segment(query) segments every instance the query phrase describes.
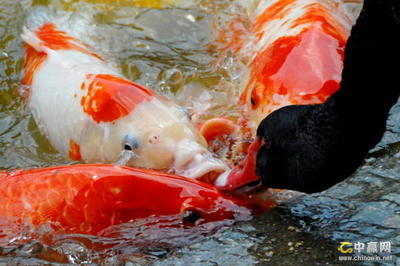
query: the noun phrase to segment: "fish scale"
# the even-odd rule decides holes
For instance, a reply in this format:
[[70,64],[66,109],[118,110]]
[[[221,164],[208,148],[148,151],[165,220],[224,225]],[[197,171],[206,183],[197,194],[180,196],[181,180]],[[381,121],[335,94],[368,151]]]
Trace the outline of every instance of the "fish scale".
[[[7,217],[20,217],[23,221],[26,217],[34,225],[39,225],[47,221],[50,215],[47,211],[56,209],[62,200],[67,201],[71,201],[75,194],[74,192],[79,189],[86,183],[88,178],[84,175],[77,176],[72,173],[58,173],[54,172],[43,176],[41,170],[35,170],[31,172],[25,171],[19,171],[8,174],[3,174],[0,178],[0,194],[3,199],[7,199],[0,207],[0,216]],[[74,186],[69,186],[66,184],[74,184]]]

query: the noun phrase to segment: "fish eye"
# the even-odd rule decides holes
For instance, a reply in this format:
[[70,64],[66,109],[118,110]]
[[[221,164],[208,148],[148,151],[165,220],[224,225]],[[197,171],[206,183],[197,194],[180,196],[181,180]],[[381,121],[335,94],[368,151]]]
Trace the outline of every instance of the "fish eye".
[[252,106],[255,106],[256,104],[256,102],[253,96],[251,96],[250,101]]
[[255,92],[254,89],[250,97],[250,103],[252,108],[254,109],[258,108],[258,106],[260,102],[259,103],[259,98]]
[[123,139],[123,143],[122,145],[124,150],[133,151],[133,150],[138,148],[139,146],[139,144],[137,140],[134,136],[130,135],[126,135]]

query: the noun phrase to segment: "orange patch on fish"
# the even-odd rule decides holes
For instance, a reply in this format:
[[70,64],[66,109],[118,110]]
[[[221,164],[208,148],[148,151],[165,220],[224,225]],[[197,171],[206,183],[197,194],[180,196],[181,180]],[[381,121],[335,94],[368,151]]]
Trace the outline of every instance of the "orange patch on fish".
[[317,3],[313,3],[306,6],[307,12],[302,16],[297,19],[293,25],[292,28],[309,23],[310,24],[316,23],[320,23],[320,25],[324,32],[328,34],[338,40],[340,46],[344,46],[346,39],[346,31],[337,20],[333,17],[331,13],[326,10],[323,6]]
[[80,146],[75,141],[71,139],[70,141],[70,145],[69,154],[70,159],[78,161],[82,160],[81,159]]
[[85,83],[84,88],[87,89],[87,95],[81,98],[81,104],[85,113],[91,116],[93,120],[98,123],[103,122],[111,122],[127,115],[133,110],[134,110],[136,106],[145,101],[149,101],[153,98],[154,93],[148,89],[125,79],[111,75],[105,74],[96,75],[90,74],[87,81]]
[[32,83],[35,72],[46,59],[47,55],[45,53],[41,52],[37,52],[33,47],[25,45],[25,54],[24,71],[21,83],[24,85],[30,86]]
[[[276,40],[273,44],[258,55],[253,61],[251,65],[251,75],[256,78],[257,82],[256,86],[252,89],[251,96],[252,108],[256,109],[263,100],[272,98],[273,92],[270,88],[270,84],[269,77],[278,72],[284,63],[287,57],[294,47],[297,46],[300,41],[299,36],[285,36]],[[250,88],[246,88],[240,99],[242,104],[244,104],[247,98],[246,96]]]
[[260,104],[274,104],[274,95],[288,95],[293,104],[301,103],[315,95],[318,100],[324,101],[339,88],[340,79],[342,68],[342,51],[344,48],[344,40],[331,35],[325,32],[318,25],[306,29],[298,35],[294,36],[285,36],[278,39],[270,46],[258,55],[252,63],[251,67],[252,71],[251,75],[256,81],[255,85],[249,86],[241,96],[241,104],[247,99],[248,92],[251,96],[252,109],[257,109]]
[[[67,35],[65,32],[58,30],[55,25],[50,23],[46,23],[40,27],[35,31],[37,37],[42,41],[41,45],[50,49],[57,50],[75,50],[87,54],[91,55],[103,61],[105,60],[100,56],[90,51],[91,48],[87,45],[81,42],[77,39]],[[25,54],[24,71],[22,79],[21,84],[29,86],[31,85],[36,71],[47,58],[46,52],[39,52],[29,45],[25,45]]]
[[264,25],[268,22],[277,19],[283,19],[290,10],[290,5],[294,3],[299,0],[281,0],[273,4],[269,7],[258,17],[256,22],[254,26],[254,30],[257,31],[261,30]]
[[49,49],[58,50],[74,50],[94,56],[103,61],[105,60],[100,56],[90,51],[91,50],[90,46],[82,42],[75,38],[68,35],[64,31],[58,30],[54,24],[50,23],[46,23],[37,29],[36,32],[37,37],[42,41],[44,46],[48,47]]

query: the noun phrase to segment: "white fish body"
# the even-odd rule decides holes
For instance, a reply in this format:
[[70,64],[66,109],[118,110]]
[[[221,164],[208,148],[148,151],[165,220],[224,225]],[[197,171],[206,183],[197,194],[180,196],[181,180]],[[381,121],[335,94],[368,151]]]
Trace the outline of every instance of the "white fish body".
[[127,163],[131,166],[155,169],[171,169],[181,175],[196,178],[204,176],[208,173],[218,173],[226,170],[226,166],[211,155],[202,136],[198,133],[185,113],[174,103],[139,85],[127,80],[101,57],[94,53],[90,47],[79,40],[58,29],[56,25],[45,21],[35,30],[24,29],[22,37],[26,44],[26,58],[22,83],[29,87],[29,106],[39,127],[57,150],[73,159],[88,162],[115,163],[119,158],[124,150],[134,151],[135,157]]

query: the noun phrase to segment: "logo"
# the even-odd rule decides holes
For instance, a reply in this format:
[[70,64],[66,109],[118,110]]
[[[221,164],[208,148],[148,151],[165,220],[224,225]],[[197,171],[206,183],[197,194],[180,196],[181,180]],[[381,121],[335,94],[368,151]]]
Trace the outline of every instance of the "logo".
[[[389,254],[392,252],[392,246],[390,241],[379,241],[381,242],[376,241],[364,242],[356,241],[358,242],[340,242],[338,249],[339,252],[346,255],[341,255],[338,257],[339,261],[355,261],[359,262],[363,261],[367,261],[386,262],[393,261],[393,256]],[[364,254],[368,253],[369,255]]]
[[340,252],[345,254],[347,253],[351,253],[353,252],[353,248],[350,248],[354,245],[350,242],[341,242],[340,247],[339,245],[338,251],[340,251]]

